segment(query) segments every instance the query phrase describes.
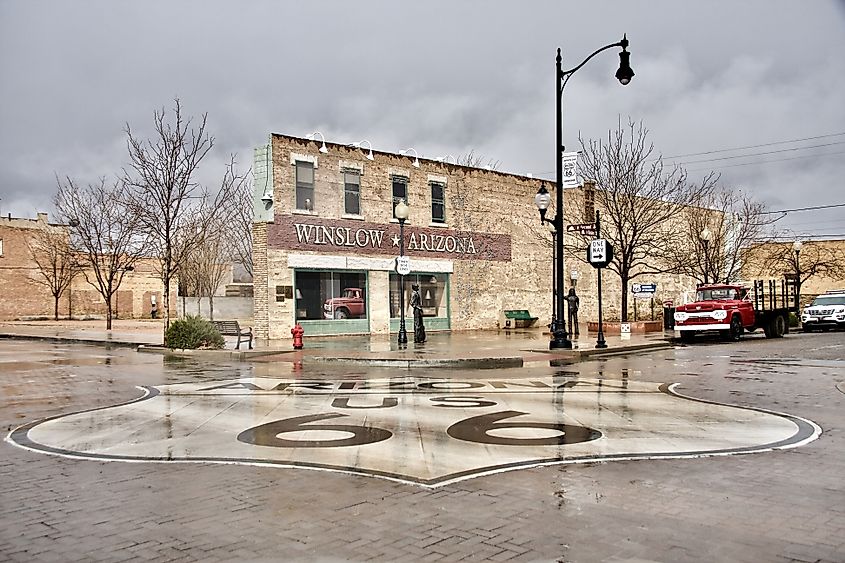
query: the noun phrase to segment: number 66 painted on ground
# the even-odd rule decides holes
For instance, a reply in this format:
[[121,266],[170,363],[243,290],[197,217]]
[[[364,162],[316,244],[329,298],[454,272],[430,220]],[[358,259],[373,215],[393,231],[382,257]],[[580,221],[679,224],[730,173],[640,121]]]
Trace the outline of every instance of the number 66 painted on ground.
[[[316,448],[357,446],[375,443],[389,439],[393,434],[390,430],[369,426],[360,426],[337,424],[310,424],[318,421],[345,417],[349,415],[334,413],[326,413],[284,419],[262,424],[243,431],[236,437],[239,441],[254,445],[287,448]],[[575,444],[597,439],[601,436],[600,432],[586,427],[559,423],[519,422],[499,422],[503,420],[527,414],[519,411],[502,411],[468,418],[451,425],[446,431],[449,436],[458,440],[491,445],[535,446]],[[278,436],[285,433],[307,431],[309,430],[346,432],[353,435],[347,438],[322,440],[290,440]],[[512,438],[490,435],[488,432],[515,428],[529,428],[553,430],[561,433],[555,436],[535,438]]]

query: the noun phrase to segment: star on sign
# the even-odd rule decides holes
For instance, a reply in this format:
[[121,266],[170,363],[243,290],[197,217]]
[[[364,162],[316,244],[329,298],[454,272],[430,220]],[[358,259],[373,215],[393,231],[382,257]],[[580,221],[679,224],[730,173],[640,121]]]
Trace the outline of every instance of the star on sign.
[[392,243],[394,247],[399,246],[400,242],[400,238],[398,235],[394,234],[392,237]]

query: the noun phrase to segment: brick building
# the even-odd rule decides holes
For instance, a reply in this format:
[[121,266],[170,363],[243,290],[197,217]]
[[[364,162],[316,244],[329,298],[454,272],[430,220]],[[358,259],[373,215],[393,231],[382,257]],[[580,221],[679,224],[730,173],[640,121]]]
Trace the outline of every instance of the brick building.
[[[412,271],[404,283],[406,316],[409,320],[411,284],[419,284],[426,330],[495,329],[503,309],[528,309],[544,326],[550,322],[552,273],[550,233],[540,222],[534,199],[542,181],[533,178],[356,147],[273,134],[268,144],[255,150],[254,303],[255,328],[259,338],[290,338],[290,330],[298,321],[308,334],[395,333],[399,329],[400,277],[395,271],[395,258],[400,252],[400,225],[394,214],[395,204],[404,198],[411,211],[404,227],[405,254],[410,257]],[[597,317],[594,274],[588,265],[566,257],[567,276],[578,270],[577,285],[582,301],[582,322]],[[656,280],[664,297],[675,299],[695,285],[685,276],[661,276]],[[618,279],[603,277],[606,318],[618,313],[620,288]],[[585,208],[593,206],[589,193],[582,188],[567,190],[566,200],[576,202],[577,214],[566,222],[581,223]]]
[[[54,300],[34,259],[30,247],[39,230],[49,229],[61,233],[67,233],[67,226],[49,223],[47,213],[38,213],[37,219],[5,217],[0,217],[0,285],[3,289],[3,295],[0,299],[0,321],[36,317],[52,317],[54,312]],[[127,272],[119,289],[113,299],[113,309],[118,318],[135,318],[150,317],[152,302],[156,301],[159,314],[163,312],[162,301],[162,284],[155,272],[156,259],[145,259],[136,263],[133,271]],[[60,298],[59,315],[66,318],[105,317],[106,305],[102,297],[86,280],[84,272],[80,272],[74,278],[69,288]],[[175,313],[176,286],[174,282],[171,292],[171,311]]]

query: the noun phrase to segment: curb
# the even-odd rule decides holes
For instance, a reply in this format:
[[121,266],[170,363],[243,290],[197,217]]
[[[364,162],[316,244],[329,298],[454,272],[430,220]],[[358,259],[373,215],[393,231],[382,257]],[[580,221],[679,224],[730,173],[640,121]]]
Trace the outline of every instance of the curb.
[[524,363],[522,356],[504,357],[470,358],[441,358],[419,359],[396,358],[342,357],[307,356],[308,360],[320,363],[355,364],[362,364],[374,367],[394,367],[407,369],[432,367],[445,368],[484,369],[523,367]]
[[142,344],[137,347],[137,352],[144,353],[159,354],[168,357],[196,357],[226,359],[231,359],[241,361],[245,361],[257,357],[261,357],[271,355],[277,355],[290,353],[289,351],[273,350],[258,350],[254,349],[250,350],[215,349],[211,350],[171,349],[161,345],[152,345]]
[[133,348],[146,345],[142,343],[114,340],[115,341],[98,339],[75,338],[58,336],[40,335],[15,334],[9,333],[0,333],[0,339],[13,339],[58,342],[86,344],[110,347],[114,346],[119,347],[131,347]]

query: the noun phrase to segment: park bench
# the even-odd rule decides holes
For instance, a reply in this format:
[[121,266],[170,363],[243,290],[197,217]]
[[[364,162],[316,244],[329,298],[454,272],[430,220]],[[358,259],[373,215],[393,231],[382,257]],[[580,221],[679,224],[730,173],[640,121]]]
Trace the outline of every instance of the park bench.
[[538,317],[531,316],[528,310],[503,310],[502,328],[527,328],[533,326],[538,319]]
[[253,336],[251,328],[242,329],[237,320],[225,320],[223,321],[210,321],[220,334],[224,336],[237,336],[238,338],[236,349],[238,349],[242,340],[248,341],[249,350],[253,348],[252,343]]

